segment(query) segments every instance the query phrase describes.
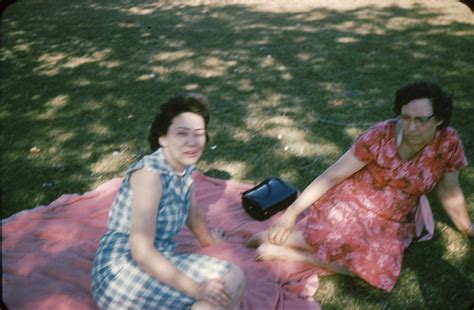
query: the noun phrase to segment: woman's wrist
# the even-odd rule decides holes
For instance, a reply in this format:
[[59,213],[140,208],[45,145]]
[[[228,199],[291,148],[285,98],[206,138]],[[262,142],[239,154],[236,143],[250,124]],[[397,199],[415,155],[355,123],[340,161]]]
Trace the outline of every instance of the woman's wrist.
[[285,212],[285,216],[290,219],[294,221],[295,221],[298,216],[298,212],[296,211],[294,206],[292,204]]
[[208,229],[206,233],[207,234],[204,234],[199,238],[198,239],[200,243],[201,247],[207,247],[215,243],[215,241],[210,230]]
[[204,285],[204,281],[200,283],[193,281],[192,287],[190,290],[190,292],[185,292],[187,295],[197,300],[200,299],[201,299],[202,296],[200,296],[202,292],[202,286]]
[[183,273],[180,274],[173,279],[171,283],[166,283],[169,285],[180,291],[190,297],[193,298],[197,299],[197,297],[200,293],[201,285],[201,283],[197,282]]

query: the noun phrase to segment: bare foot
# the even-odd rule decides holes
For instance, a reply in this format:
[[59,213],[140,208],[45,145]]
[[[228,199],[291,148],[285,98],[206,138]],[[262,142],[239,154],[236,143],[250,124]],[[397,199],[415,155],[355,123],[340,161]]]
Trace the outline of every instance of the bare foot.
[[268,241],[266,237],[266,231],[258,233],[257,233],[247,240],[245,246],[251,248],[256,248],[260,246],[263,243]]
[[255,259],[258,261],[263,261],[282,260],[286,260],[289,258],[284,254],[287,254],[286,247],[281,246],[272,244],[267,242],[264,242],[257,248],[256,253]]
[[270,261],[277,260],[293,262],[298,262],[310,264],[326,269],[335,273],[353,276],[355,276],[352,272],[337,263],[333,262],[323,262],[315,259],[312,253],[301,249],[289,248],[290,247],[276,245],[266,242],[260,245],[257,249],[255,259],[258,261]]

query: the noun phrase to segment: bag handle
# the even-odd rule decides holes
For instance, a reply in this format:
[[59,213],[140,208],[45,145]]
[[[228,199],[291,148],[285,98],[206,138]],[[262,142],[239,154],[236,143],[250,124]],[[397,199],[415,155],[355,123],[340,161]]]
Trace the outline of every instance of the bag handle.
[[243,195],[251,191],[252,191],[256,190],[265,186],[269,187],[269,190],[268,197],[271,193],[272,188],[270,184],[272,181],[276,181],[284,185],[288,185],[284,181],[279,178],[273,177],[269,176],[271,177],[268,177],[258,184],[250,189],[247,190],[243,192],[241,192],[241,195]]

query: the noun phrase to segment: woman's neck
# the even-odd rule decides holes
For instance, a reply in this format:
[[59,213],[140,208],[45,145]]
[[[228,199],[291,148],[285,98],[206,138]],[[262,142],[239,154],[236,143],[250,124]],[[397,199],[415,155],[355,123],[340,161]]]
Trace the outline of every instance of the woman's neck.
[[176,176],[180,177],[184,176],[185,172],[186,172],[185,167],[184,165],[181,165],[176,162],[168,152],[166,148],[163,148],[163,153],[166,160],[169,166]]
[[416,144],[416,145],[408,143],[407,139],[404,139],[403,130],[402,126],[400,122],[397,122],[396,125],[395,129],[396,141],[397,150],[400,157],[404,160],[411,160],[414,156],[415,158],[416,154],[426,146],[426,144]]
[[414,156],[415,158],[416,154],[424,147],[415,147],[406,143],[406,140],[402,140],[401,144],[398,147],[398,152],[400,156],[403,160],[411,160]]
[[[409,160],[416,156],[419,152],[423,150],[429,143],[429,142],[418,144],[409,143],[406,139],[402,138],[400,145],[398,147],[398,152],[402,158],[402,159],[407,160]],[[430,141],[433,139],[434,135],[433,133],[433,136],[428,140]]]

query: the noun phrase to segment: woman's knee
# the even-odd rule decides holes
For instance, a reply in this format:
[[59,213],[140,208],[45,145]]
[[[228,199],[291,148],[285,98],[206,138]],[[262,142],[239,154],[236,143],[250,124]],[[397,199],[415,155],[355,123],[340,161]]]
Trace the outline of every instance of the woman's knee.
[[229,271],[224,278],[225,280],[226,285],[228,289],[232,291],[232,293],[240,295],[242,291],[246,284],[246,281],[244,272],[237,266],[232,264],[230,269]]
[[192,307],[190,308],[193,310],[214,310],[219,309],[209,303],[205,301],[199,301],[195,303],[194,303]]
[[[223,308],[222,309],[234,309],[240,302],[241,296],[246,283],[245,276],[244,272],[237,266],[232,263],[230,269],[223,277],[226,287],[232,295],[232,299],[229,305]],[[205,301],[198,301],[193,305],[192,309],[195,310],[221,309],[221,308],[212,305]]]

